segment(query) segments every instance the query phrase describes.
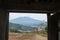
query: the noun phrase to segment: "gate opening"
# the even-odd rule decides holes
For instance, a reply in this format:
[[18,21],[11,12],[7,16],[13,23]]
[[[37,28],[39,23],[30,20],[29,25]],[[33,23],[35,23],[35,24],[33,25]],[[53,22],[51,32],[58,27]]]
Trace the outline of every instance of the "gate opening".
[[8,35],[9,39],[7,40],[49,40],[47,39],[48,37],[48,33],[47,20],[47,13],[18,13],[10,12],[9,15],[9,32],[8,30],[9,34],[8,32],[9,36]]

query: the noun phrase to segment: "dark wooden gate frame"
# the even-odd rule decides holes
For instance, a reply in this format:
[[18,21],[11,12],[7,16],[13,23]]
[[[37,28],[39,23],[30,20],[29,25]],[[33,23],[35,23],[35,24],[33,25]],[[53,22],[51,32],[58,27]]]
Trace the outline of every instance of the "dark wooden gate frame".
[[4,10],[0,10],[0,40],[8,40],[8,29],[9,23],[8,25],[9,17],[9,12],[20,12],[29,13],[27,12],[32,13],[47,13],[48,18],[47,16],[48,20],[47,18],[48,22],[48,40],[58,40],[58,26],[57,21],[58,23],[57,16],[56,14],[52,16],[50,15],[51,11],[50,13],[46,12],[42,12],[41,10],[41,12],[37,10],[35,11],[30,11],[32,10],[28,11],[10,11]]

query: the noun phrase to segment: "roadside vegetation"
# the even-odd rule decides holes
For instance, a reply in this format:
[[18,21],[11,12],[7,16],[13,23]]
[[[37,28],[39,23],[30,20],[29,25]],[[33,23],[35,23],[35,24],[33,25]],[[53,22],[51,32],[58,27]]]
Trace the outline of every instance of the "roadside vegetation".
[[45,27],[47,28],[40,30],[42,31],[40,31],[36,33],[42,36],[47,36],[48,34],[48,27]]
[[[47,36],[48,32],[47,34],[48,30],[48,27],[45,27],[45,29],[43,29],[37,32],[36,33],[42,36]],[[32,34],[32,32],[22,32],[15,29],[17,28],[13,27],[11,29],[10,27],[10,32],[18,33],[27,34]]]

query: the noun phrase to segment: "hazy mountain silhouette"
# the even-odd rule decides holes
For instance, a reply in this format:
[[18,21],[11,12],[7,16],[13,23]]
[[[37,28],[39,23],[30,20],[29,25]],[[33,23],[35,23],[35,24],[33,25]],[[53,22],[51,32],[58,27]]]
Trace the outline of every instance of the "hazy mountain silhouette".
[[27,26],[31,26],[39,24],[44,23],[43,21],[34,19],[29,17],[21,17],[11,20],[9,20],[9,22],[17,24],[21,24]]

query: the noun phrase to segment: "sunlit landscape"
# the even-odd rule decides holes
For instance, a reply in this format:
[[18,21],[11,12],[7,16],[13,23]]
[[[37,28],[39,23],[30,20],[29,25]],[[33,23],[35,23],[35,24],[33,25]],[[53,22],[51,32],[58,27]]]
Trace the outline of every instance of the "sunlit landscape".
[[33,13],[9,13],[9,40],[47,40],[48,36],[47,34],[48,34],[47,20],[47,14],[43,14]]

